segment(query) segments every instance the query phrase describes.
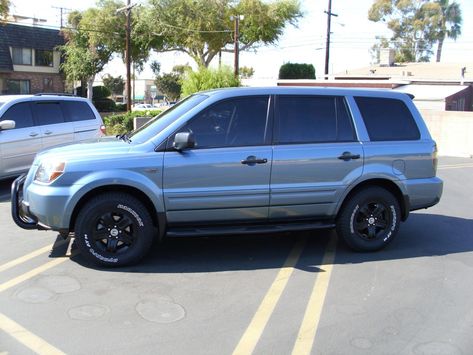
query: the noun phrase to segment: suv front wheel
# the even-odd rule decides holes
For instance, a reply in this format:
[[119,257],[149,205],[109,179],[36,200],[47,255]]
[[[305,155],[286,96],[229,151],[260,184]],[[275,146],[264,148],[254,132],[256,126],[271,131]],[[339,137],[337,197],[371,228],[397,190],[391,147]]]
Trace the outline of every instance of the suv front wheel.
[[383,248],[394,238],[398,231],[400,222],[400,210],[399,203],[393,194],[386,190],[380,187],[369,187],[355,193],[342,208],[337,221],[337,233],[344,239],[348,246],[357,251],[375,251]]
[[123,266],[136,263],[142,259],[149,250],[152,244],[155,230],[149,213],[144,205],[138,200],[130,195],[122,193],[104,193],[93,198],[82,207],[75,222],[75,235],[77,243],[82,255],[91,261],[106,266]]

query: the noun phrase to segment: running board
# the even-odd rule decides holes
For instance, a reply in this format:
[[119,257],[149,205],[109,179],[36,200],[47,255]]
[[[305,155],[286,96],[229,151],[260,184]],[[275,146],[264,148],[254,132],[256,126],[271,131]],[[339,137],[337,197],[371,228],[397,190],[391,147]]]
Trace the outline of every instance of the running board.
[[226,226],[211,226],[187,227],[170,227],[167,231],[165,236],[169,237],[207,236],[226,235],[252,234],[271,233],[302,231],[322,229],[328,229],[336,227],[334,223],[312,222],[308,223],[293,223],[258,225],[248,225]]

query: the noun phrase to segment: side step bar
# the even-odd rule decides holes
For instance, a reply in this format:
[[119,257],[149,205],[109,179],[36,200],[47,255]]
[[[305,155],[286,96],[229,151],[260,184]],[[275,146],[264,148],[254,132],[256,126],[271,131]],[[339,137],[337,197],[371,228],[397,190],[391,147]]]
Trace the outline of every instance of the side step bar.
[[191,228],[181,227],[169,227],[166,233],[166,237],[178,237],[201,236],[233,235],[241,234],[246,235],[251,234],[274,233],[296,231],[300,231],[324,229],[330,229],[335,227],[335,223],[311,222],[307,222],[305,223],[286,223],[282,224],[280,223],[260,225],[249,225],[227,226],[204,226]]

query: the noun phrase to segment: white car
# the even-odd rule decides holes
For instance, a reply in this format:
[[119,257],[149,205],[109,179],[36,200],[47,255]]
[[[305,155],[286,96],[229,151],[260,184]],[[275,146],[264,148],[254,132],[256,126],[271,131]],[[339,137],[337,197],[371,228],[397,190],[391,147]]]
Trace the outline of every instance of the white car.
[[28,170],[37,152],[46,148],[67,143],[78,142],[105,135],[105,128],[101,117],[90,101],[84,98],[72,96],[47,94],[38,94],[36,95],[10,95],[0,96],[0,179],[17,176]]
[[132,111],[145,111],[152,110],[154,109],[153,105],[149,104],[138,104],[134,106],[133,105]]

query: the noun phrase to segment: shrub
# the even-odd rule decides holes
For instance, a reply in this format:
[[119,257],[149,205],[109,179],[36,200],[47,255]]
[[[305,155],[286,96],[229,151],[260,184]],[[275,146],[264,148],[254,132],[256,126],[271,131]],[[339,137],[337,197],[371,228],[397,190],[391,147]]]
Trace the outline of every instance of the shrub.
[[162,111],[159,110],[153,110],[149,111],[134,111],[126,113],[120,114],[115,114],[108,116],[104,117],[104,122],[107,131],[107,135],[113,135],[122,134],[133,130],[133,121],[134,117],[140,117],[144,116],[149,117],[153,117],[157,115]]
[[285,63],[280,67],[279,74],[279,79],[315,79],[315,69],[312,64],[294,63]]
[[230,67],[223,67],[216,70],[202,67],[196,72],[190,70],[185,73],[182,84],[182,97],[184,97],[199,91],[213,89],[217,88],[234,87],[240,86],[240,80],[234,76],[233,72]]
[[96,108],[99,112],[111,112],[116,110],[116,106],[115,102],[111,99],[106,98],[102,98],[100,99],[93,99],[93,103]]
[[[93,89],[93,100],[104,99],[102,98],[107,98],[111,95],[111,91],[107,88],[104,86],[94,86]],[[78,96],[86,96],[87,90],[87,88],[85,88],[85,95],[82,95],[83,91],[82,85],[76,88],[77,97]]]

